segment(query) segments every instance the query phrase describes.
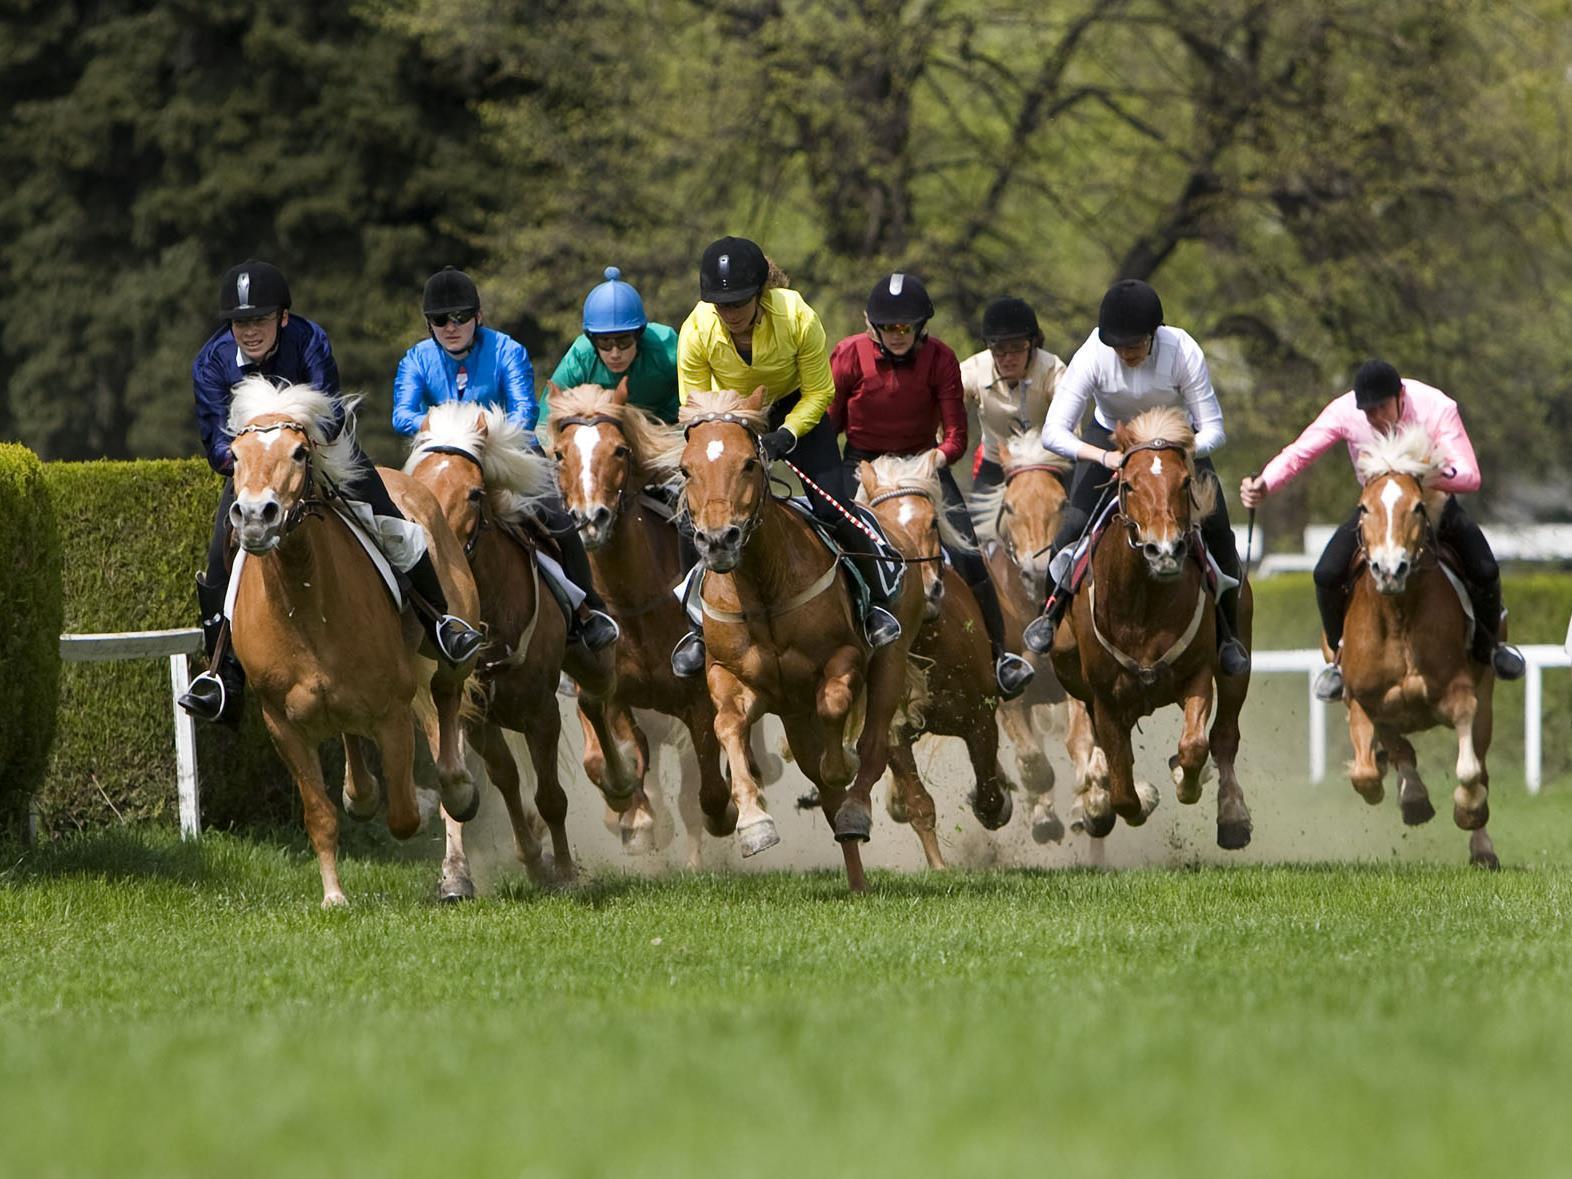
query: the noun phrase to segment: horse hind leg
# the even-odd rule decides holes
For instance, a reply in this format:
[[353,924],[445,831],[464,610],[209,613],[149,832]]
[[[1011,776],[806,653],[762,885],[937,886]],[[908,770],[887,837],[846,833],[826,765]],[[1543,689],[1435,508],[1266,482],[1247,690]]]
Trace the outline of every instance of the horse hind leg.
[[921,779],[916,766],[910,735],[902,734],[899,738],[891,740],[889,760],[892,777],[892,800],[899,795],[902,812],[919,840],[929,869],[944,869],[946,865],[936,835],[936,809],[932,798]]
[[1065,828],[1055,809],[1053,792],[1055,781],[1054,767],[1035,742],[1031,721],[1032,709],[1008,702],[998,708],[996,729],[1013,749],[1017,772],[1012,782],[1025,791],[1030,801],[1030,817],[1032,838],[1039,844],[1057,843],[1063,840]]
[[1427,788],[1417,768],[1417,758],[1412,745],[1404,736],[1394,730],[1378,726],[1377,734],[1382,750],[1396,770],[1399,789],[1399,807],[1404,824],[1410,826],[1422,825],[1435,817],[1435,810],[1429,797]]
[[624,729],[636,749],[635,772],[639,785],[634,794],[632,804],[619,815],[619,831],[624,853],[633,856],[653,855],[658,849],[656,835],[656,818],[646,785],[649,761],[647,737],[635,722],[629,709],[621,709],[614,721],[621,740]]
[[1248,687],[1248,676],[1224,677],[1219,681],[1217,714],[1209,735],[1210,754],[1218,775],[1217,802],[1217,844],[1226,850],[1240,850],[1250,843],[1253,833],[1252,819],[1235,768],[1241,736],[1239,721]]
[[343,788],[343,803],[346,814],[360,822],[369,821],[377,815],[381,806],[381,784],[369,764],[370,743],[363,737],[347,733],[342,736],[345,755],[345,776]]
[[561,785],[558,767],[558,751],[561,733],[561,717],[549,688],[546,684],[540,693],[540,702],[523,717],[523,730],[536,780],[535,807],[547,827],[552,849],[538,879],[545,883],[568,884],[575,879],[575,867],[566,830],[568,799]]
[[317,857],[323,892],[321,905],[324,909],[345,906],[349,903],[339,882],[336,863],[338,825],[337,812],[326,792],[319,756],[315,745],[305,740],[287,720],[276,716],[264,705],[264,720],[279,754],[295,780],[302,800],[306,830]]

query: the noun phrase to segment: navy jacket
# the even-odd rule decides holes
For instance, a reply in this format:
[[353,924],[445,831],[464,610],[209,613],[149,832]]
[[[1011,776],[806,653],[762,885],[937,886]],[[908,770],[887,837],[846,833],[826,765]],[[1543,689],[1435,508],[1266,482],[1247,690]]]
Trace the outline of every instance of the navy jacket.
[[[192,364],[192,380],[199,427],[208,462],[217,473],[227,476],[234,472],[227,425],[232,389],[246,376],[262,375],[289,383],[308,384],[336,398],[339,394],[339,374],[327,333],[317,324],[293,313],[281,330],[274,353],[257,363],[246,362],[227,323],[204,344]],[[334,437],[342,425],[341,411],[328,433]]]

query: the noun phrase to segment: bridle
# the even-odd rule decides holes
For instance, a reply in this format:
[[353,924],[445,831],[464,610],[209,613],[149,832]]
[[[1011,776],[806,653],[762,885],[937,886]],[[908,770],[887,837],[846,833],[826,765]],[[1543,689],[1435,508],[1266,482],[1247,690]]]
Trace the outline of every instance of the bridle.
[[[1131,456],[1142,451],[1173,451],[1188,456],[1188,449],[1184,444],[1159,438],[1134,445],[1124,451],[1125,457],[1115,476],[1118,498],[1117,515],[1125,527],[1127,542],[1133,550],[1141,548],[1138,538],[1138,523],[1126,511],[1129,483],[1126,471]],[[1193,478],[1186,463],[1187,474],[1180,487],[1187,501],[1191,501]]]
[[232,440],[248,434],[265,434],[285,430],[299,433],[307,453],[305,459],[306,481],[304,490],[286,515],[279,532],[280,538],[286,537],[296,529],[307,516],[321,516],[327,507],[327,500],[340,494],[337,489],[330,486],[324,497],[316,495],[317,483],[314,461],[316,445],[305,425],[292,419],[264,425],[247,425],[233,432]]
[[429,445],[421,449],[421,454],[445,454],[460,457],[472,463],[482,474],[481,493],[474,501],[475,508],[474,520],[463,545],[463,550],[467,560],[471,560],[481,534],[490,524],[486,511],[484,467],[480,458],[469,450],[453,445]]
[[[1402,478],[1413,482],[1418,493],[1417,502],[1418,509],[1424,521],[1424,536],[1413,557],[1413,572],[1439,562],[1439,544],[1436,526],[1425,504],[1423,483],[1417,476],[1397,471],[1385,471],[1377,478]],[[1356,561],[1368,565],[1369,556],[1364,534],[1363,521],[1369,510],[1361,501],[1360,506],[1360,525],[1356,530]]]
[[[760,486],[754,509],[746,522],[742,525],[741,546],[746,545],[762,520],[766,504],[771,497],[770,486],[769,461],[762,444],[762,437],[750,422],[740,415],[727,411],[696,416],[684,424],[683,436],[686,440],[696,426],[721,422],[739,426],[746,432],[753,443],[760,470]],[[690,515],[685,493],[682,506],[684,516]]]
[[[623,446],[629,452],[621,457],[626,467],[623,480],[619,489],[614,508],[614,518],[620,518],[625,509],[630,485],[633,483],[634,461],[627,434],[620,419],[610,414],[600,413],[591,415],[575,415],[554,419],[553,424],[560,435],[566,428],[575,426],[592,427],[607,424],[616,428],[623,438]],[[588,524],[588,519],[575,525],[576,529],[582,531]]]
[[[1006,497],[1001,496],[1000,505],[993,524],[993,534],[1001,539],[1012,562],[1020,564],[1012,535],[1006,535],[1002,529],[1002,523],[1006,514],[1013,514]],[[1028,472],[1045,471],[1057,474],[1062,469],[1055,464],[1045,463],[1029,463],[1006,469],[1001,486],[1006,489],[1014,479]],[[1051,542],[1030,555],[1029,560],[1035,560],[1053,547]]]

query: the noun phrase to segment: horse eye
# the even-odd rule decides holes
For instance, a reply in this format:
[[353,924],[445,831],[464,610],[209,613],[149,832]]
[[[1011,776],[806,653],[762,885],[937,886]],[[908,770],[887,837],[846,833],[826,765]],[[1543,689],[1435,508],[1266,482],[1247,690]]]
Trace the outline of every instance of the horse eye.
[[752,457],[745,460],[742,470],[750,472],[758,467],[758,461]]
[[691,477],[688,469],[685,465],[681,465],[678,469],[681,476],[686,479]]
[[484,488],[477,487],[470,490],[468,494],[468,500],[473,503],[479,502],[484,497]]
[[558,463],[562,463],[564,460],[564,452],[559,448],[553,451],[554,458]]
[[295,450],[292,457],[295,462],[302,463],[307,459],[307,448],[303,445],[299,445]]
[[614,456],[619,459],[623,459],[629,457],[630,453],[630,448],[625,445],[618,445],[614,451]]

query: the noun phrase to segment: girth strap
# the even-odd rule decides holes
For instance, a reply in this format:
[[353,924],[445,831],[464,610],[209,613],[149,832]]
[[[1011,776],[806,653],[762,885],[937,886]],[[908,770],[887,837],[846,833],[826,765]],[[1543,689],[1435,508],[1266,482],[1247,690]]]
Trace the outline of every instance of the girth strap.
[[761,613],[744,611],[740,612],[726,611],[713,606],[700,594],[701,608],[706,616],[719,622],[737,623],[778,617],[798,609],[822,593],[832,585],[841,565],[839,559],[834,559],[824,572],[803,590],[781,603],[770,607]]
[[1144,666],[1111,643],[1097,625],[1095,597],[1097,583],[1094,577],[1087,586],[1089,611],[1094,634],[1101,646],[1128,672],[1136,676],[1143,685],[1149,686],[1156,682],[1160,672],[1169,667],[1182,656],[1196,636],[1210,598],[1198,584],[1196,608],[1186,629],[1173,645],[1152,666]]

